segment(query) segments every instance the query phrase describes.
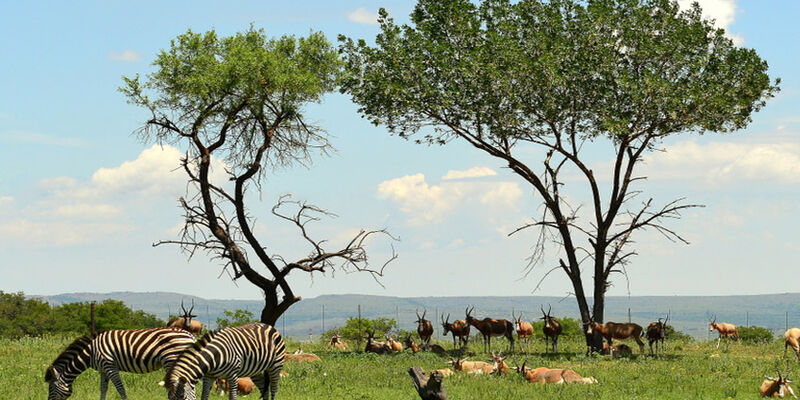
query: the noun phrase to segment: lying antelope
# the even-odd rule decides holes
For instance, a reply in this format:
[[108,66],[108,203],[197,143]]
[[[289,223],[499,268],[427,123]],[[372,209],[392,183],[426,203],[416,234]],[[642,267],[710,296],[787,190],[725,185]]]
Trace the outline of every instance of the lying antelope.
[[386,337],[385,335],[386,342],[386,346],[393,352],[402,352],[403,348],[403,344],[399,342],[394,340],[394,339],[387,335]]
[[459,371],[470,374],[491,374],[493,371],[493,365],[486,362],[478,361],[467,361],[464,359],[459,358],[455,360],[451,358],[448,363],[452,364],[455,371]]
[[418,318],[415,322],[418,324],[417,329],[418,334],[422,343],[422,347],[426,348],[430,345],[430,341],[434,331],[431,321],[424,319],[427,311],[425,308],[421,317],[416,309],[416,314]]
[[534,369],[526,368],[527,359],[521,367],[514,367],[528,382],[535,383],[544,383],[542,384],[552,383],[557,384],[584,383],[588,384],[597,383],[596,379],[592,377],[584,378],[572,370],[568,369],[551,369],[544,367]]
[[620,323],[608,322],[604,324],[594,322],[591,318],[585,326],[585,331],[587,335],[591,335],[595,331],[599,332],[607,341],[609,345],[613,345],[613,339],[623,340],[633,338],[637,343],[642,354],[644,353],[644,344],[640,337],[642,334],[643,329],[640,325],[633,323]]
[[494,337],[505,336],[509,341],[509,351],[513,352],[514,342],[513,332],[514,330],[513,325],[510,321],[503,319],[498,320],[486,317],[482,320],[479,320],[471,316],[471,312],[475,310],[473,305],[472,309],[466,308],[466,321],[480,331],[483,336],[484,342],[484,352],[489,351],[486,349],[491,349],[491,338]]
[[452,323],[449,323],[450,314],[448,313],[447,320],[444,319],[443,315],[441,316],[442,320],[443,334],[445,337],[449,331],[453,335],[454,349],[456,348],[457,339],[462,349],[468,344],[470,330],[470,326],[465,320],[456,320]]
[[611,345],[607,343],[603,343],[603,349],[601,354],[606,355],[610,355],[613,357],[611,358],[630,357],[633,353],[631,347],[623,343],[618,343]]
[[800,328],[789,328],[785,333],[785,347],[784,358],[786,354],[789,347],[792,347],[795,353],[797,361],[800,361]]
[[285,354],[284,358],[286,361],[297,362],[316,362],[321,361],[320,357],[312,353],[304,353],[301,347],[292,354]]
[[492,357],[491,361],[493,364],[493,369],[492,373],[499,375],[508,375],[509,369],[508,365],[504,362],[507,357],[501,357],[492,352]]
[[522,312],[519,317],[516,316],[512,310],[512,318],[514,319],[514,323],[516,327],[517,336],[520,343],[521,350],[524,343],[525,350],[527,351],[529,342],[531,337],[533,333],[533,329],[532,324],[526,321],[522,321]]
[[378,342],[374,340],[374,330],[372,330],[365,339],[367,340],[365,347],[365,352],[370,352],[380,354],[385,354],[391,352],[391,350],[386,344],[382,342]]
[[654,355],[653,346],[654,341],[656,345],[656,354],[658,353],[659,347],[659,340],[661,343],[661,350],[663,351],[664,346],[664,342],[666,335],[666,325],[669,319],[669,312],[665,319],[662,323],[662,318],[659,318],[657,322],[653,322],[649,324],[645,332],[646,336],[648,340],[649,350],[649,354]]
[[[239,377],[237,380],[237,395],[248,395],[253,391],[254,385],[253,381],[248,377]],[[225,379],[221,378],[214,381],[218,391],[218,395],[222,395],[230,390],[229,382]]]
[[548,352],[548,339],[552,339],[552,348],[554,353],[558,353],[557,346],[557,342],[559,337],[562,332],[562,327],[561,323],[550,315],[550,313],[552,308],[549,304],[549,308],[547,313],[545,313],[542,305],[540,308],[543,314],[542,320],[544,320],[543,332],[545,337],[546,347],[545,351]]
[[709,332],[713,332],[716,329],[719,333],[718,342],[716,347],[718,348],[721,340],[723,336],[729,339],[733,336],[737,341],[739,338],[738,329],[736,325],[728,323],[716,323],[716,318],[715,314],[709,322]]
[[419,346],[416,345],[413,341],[410,334],[404,339],[403,345],[404,343],[405,347],[412,350],[412,353],[418,353],[420,350]]
[[789,370],[789,364],[787,360],[786,374],[782,376],[776,364],[776,370],[778,377],[776,378],[765,376],[766,380],[764,380],[760,387],[759,392],[762,397],[766,397],[785,398],[787,391],[792,397],[797,398],[797,397],[792,389],[789,385],[793,381],[788,380]]
[[337,333],[335,333],[328,344],[328,347],[334,347],[339,350],[342,351],[348,350],[348,346],[345,342],[341,341],[341,336]]

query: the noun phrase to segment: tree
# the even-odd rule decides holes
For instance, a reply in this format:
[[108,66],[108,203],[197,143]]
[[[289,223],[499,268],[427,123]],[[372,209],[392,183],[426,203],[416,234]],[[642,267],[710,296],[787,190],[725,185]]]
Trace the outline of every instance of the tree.
[[[411,15],[411,25],[397,26],[384,10],[379,11],[380,32],[372,45],[340,36],[340,50],[344,55],[348,73],[343,84],[364,117],[404,138],[414,137],[418,143],[443,144],[460,139],[505,163],[511,171],[533,187],[543,205],[543,214],[519,229],[538,228],[538,238],[528,264],[529,271],[544,261],[548,242],[559,249],[559,258],[541,278],[562,270],[571,282],[583,322],[603,321],[604,299],[613,273],[625,274],[625,267],[636,253],[631,247],[634,232],[652,228],[672,241],[687,242],[663,223],[695,205],[679,199],[657,205],[652,198],[637,201],[643,190],[634,187],[642,178],[636,168],[646,153],[656,150],[665,137],[679,133],[730,132],[743,128],[778,90],[779,79],[773,83],[767,73],[768,64],[751,49],[740,48],[702,17],[698,4],[683,12],[672,0],[520,0],[484,0],[477,5],[468,0],[420,0]],[[612,149],[614,161],[609,171],[595,171],[586,155],[586,147]],[[578,204],[570,204],[564,195],[568,188],[587,188],[589,211],[583,215]],[[583,265],[590,265],[594,289],[587,294],[581,274]],[[563,179],[571,171],[583,178],[580,185]],[[609,175],[607,186],[597,177]],[[591,308],[586,300],[590,294],[594,300]],[[539,156],[528,158],[532,148]],[[602,343],[595,337],[594,348]]]
[[227,327],[233,327],[243,325],[252,322],[259,322],[254,319],[254,314],[247,310],[238,309],[233,311],[223,310],[225,317],[216,319],[216,324],[219,329]]
[[[247,191],[254,186],[260,193],[266,183],[266,171],[296,165],[308,166],[314,153],[326,154],[331,148],[325,130],[306,121],[302,107],[309,102],[320,102],[323,96],[335,89],[342,65],[337,53],[322,33],[313,33],[299,39],[289,36],[268,40],[263,30],[251,29],[229,37],[219,38],[213,30],[202,34],[189,31],[173,40],[169,49],[161,51],[154,62],[155,70],[146,79],[123,77],[124,85],[120,88],[130,103],[147,109],[152,116],[137,132],[144,141],[185,144],[187,152],[181,163],[190,183],[187,195],[179,200],[186,217],[181,239],[161,241],[155,244],[179,244],[190,258],[198,249],[223,262],[224,269],[235,281],[242,277],[264,291],[265,306],[260,316],[262,322],[274,325],[278,317],[301,298],[295,295],[286,278],[293,271],[329,273],[337,268],[369,272],[377,280],[388,262],[395,258],[394,252],[380,268],[372,268],[368,262],[365,243],[376,234],[391,237],[385,230],[360,231],[341,250],[327,251],[324,241],[312,239],[308,230],[309,223],[334,214],[283,195],[271,211],[274,215],[295,225],[311,248],[307,256],[293,262],[285,261],[280,255],[270,255],[254,233],[254,220],[245,204]],[[230,183],[212,182],[212,160],[222,162]]]

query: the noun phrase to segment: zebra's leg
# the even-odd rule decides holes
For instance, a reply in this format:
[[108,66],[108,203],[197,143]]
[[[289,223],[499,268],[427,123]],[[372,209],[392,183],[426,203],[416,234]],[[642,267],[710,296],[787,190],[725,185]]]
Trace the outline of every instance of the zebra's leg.
[[259,390],[261,395],[261,399],[269,400],[267,396],[268,390],[268,383],[266,375],[262,373],[263,374],[258,374],[251,377],[254,384]]
[[[111,365],[107,365],[103,367],[103,371],[107,377],[114,385],[123,400],[127,400],[127,396],[120,376],[119,371],[115,366]],[[104,400],[104,395],[103,397],[101,393],[101,400]]]
[[[270,392],[272,400],[275,400],[278,389],[278,385],[280,378],[280,372],[282,368],[282,364],[278,365],[274,365],[267,371],[265,371],[265,382],[267,378],[267,374],[268,372],[269,386]],[[266,397],[263,398],[266,399]]]
[[229,389],[229,400],[237,400],[238,396],[238,378],[237,376],[233,376],[228,379]]
[[102,371],[100,371],[100,400],[105,400],[108,387],[109,379],[107,375]]
[[212,388],[214,381],[212,378],[204,376],[202,379],[202,385],[203,385],[201,397],[202,400],[208,400],[210,392]]

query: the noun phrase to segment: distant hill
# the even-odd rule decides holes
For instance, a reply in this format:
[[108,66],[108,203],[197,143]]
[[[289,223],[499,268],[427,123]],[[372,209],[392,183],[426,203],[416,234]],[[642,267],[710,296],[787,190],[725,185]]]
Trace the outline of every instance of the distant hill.
[[[541,318],[539,306],[551,304],[553,316],[578,318],[578,313],[574,298],[562,299],[557,297],[535,296],[500,297],[398,297],[347,294],[343,295],[327,295],[305,299],[291,307],[276,327],[285,334],[300,339],[306,339],[310,328],[316,338],[321,333],[323,322],[323,306],[325,330],[343,325],[348,318],[357,316],[359,304],[363,318],[397,318],[401,329],[415,330],[415,310],[427,309],[427,319],[436,320],[437,336],[440,331],[439,314],[450,315],[450,320],[463,319],[465,306],[475,305],[475,317],[511,318],[511,311],[522,312],[526,320]],[[663,316],[671,309],[670,323],[680,330],[698,338],[707,338],[708,317],[715,313],[719,322],[730,322],[740,325],[750,324],[766,327],[777,334],[783,332],[788,321],[788,326],[800,326],[800,293],[739,296],[673,296],[607,297],[606,321],[627,321],[630,306],[632,321],[644,325]],[[176,314],[182,299],[187,306],[194,300],[195,312],[203,323],[214,328],[216,318],[223,316],[223,310],[243,309],[252,312],[257,319],[263,306],[263,300],[229,300],[209,299],[169,292],[114,292],[110,293],[70,293],[51,296],[34,296],[55,305],[64,303],[113,299],[122,301],[131,308],[154,314],[166,320],[169,313]]]

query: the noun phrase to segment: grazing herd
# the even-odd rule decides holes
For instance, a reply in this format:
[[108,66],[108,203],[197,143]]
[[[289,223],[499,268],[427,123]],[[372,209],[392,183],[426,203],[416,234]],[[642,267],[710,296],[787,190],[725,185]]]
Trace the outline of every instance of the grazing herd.
[[[257,322],[207,333],[198,340],[194,337],[202,332],[202,323],[192,320],[194,305],[187,311],[181,302],[183,315],[170,321],[167,327],[131,330],[112,330],[76,338],[46,369],[45,380],[48,384],[48,400],[62,400],[72,395],[72,383],[85,369],[92,368],[99,372],[101,400],[105,398],[110,381],[122,399],[128,399],[119,372],[146,373],[164,368],[166,374],[163,383],[169,400],[196,399],[195,386],[199,380],[203,382],[201,400],[207,400],[213,387],[221,393],[228,392],[229,400],[235,400],[238,394],[247,395],[257,386],[263,399],[275,399],[280,376],[289,376],[282,369],[284,362],[321,362],[319,356],[299,350],[287,355],[283,338],[273,327]],[[512,311],[512,320],[473,317],[474,306],[465,308],[465,319],[450,322],[450,314],[441,320],[443,335],[452,334],[454,351],[462,355],[468,343],[470,326],[479,331],[484,339],[484,353],[491,349],[491,337],[504,337],[509,341],[508,352],[514,352],[514,332],[516,332],[520,350],[527,351],[534,326]],[[640,354],[644,354],[644,344],[640,337],[647,337],[650,355],[663,353],[670,314],[651,323],[645,329],[634,323],[596,322],[591,319],[583,326],[587,337],[596,333],[605,339],[601,353],[615,357],[630,357],[634,351],[627,345],[613,340],[633,339],[638,345]],[[583,377],[571,369],[528,368],[526,359],[521,366],[509,367],[504,356],[492,352],[489,361],[469,361],[460,356],[447,362],[453,367],[434,371],[444,377],[455,373],[508,375],[511,370],[517,371],[527,382],[564,384],[575,383],[598,383],[593,377]],[[408,349],[413,353],[425,351],[443,355],[448,352],[441,346],[430,342],[434,332],[432,321],[425,319],[427,309],[420,315],[417,309],[417,333],[420,339],[418,346],[409,333],[402,342],[387,335],[384,342],[375,341],[375,330],[367,331],[364,352],[382,354],[398,353]],[[758,390],[763,397],[796,397],[790,385],[788,360],[784,374],[776,367],[777,377],[766,377]],[[562,324],[550,315],[552,307],[546,312],[540,306],[543,321],[542,332],[545,339],[545,353],[558,351],[558,339],[563,330]],[[719,331],[718,346],[723,338],[739,340],[738,327],[729,323],[717,323],[714,315],[709,321],[709,332]],[[791,328],[785,332],[785,358],[790,347],[800,362],[800,328]],[[336,332],[328,344],[329,349],[348,351],[349,347]]]

